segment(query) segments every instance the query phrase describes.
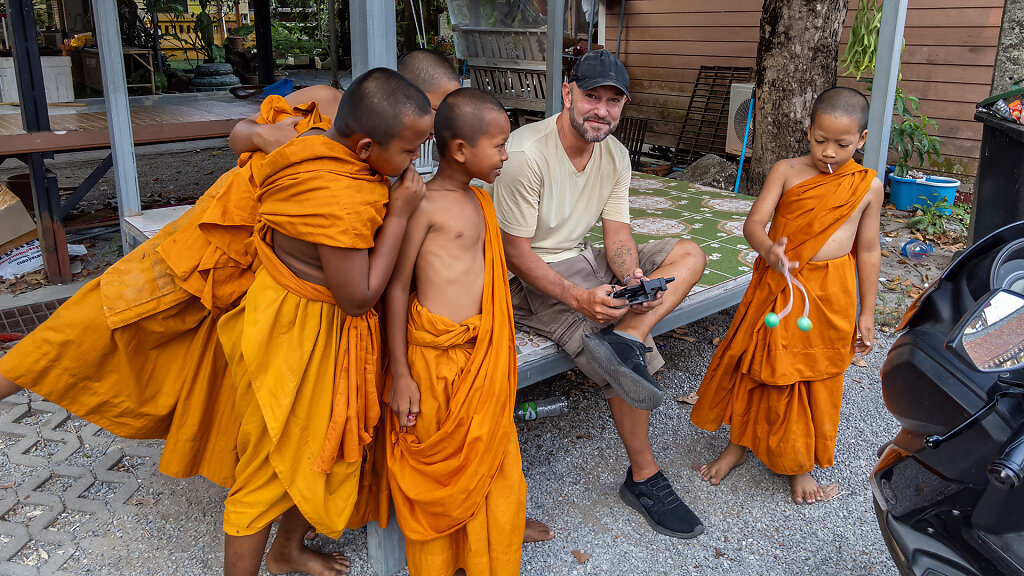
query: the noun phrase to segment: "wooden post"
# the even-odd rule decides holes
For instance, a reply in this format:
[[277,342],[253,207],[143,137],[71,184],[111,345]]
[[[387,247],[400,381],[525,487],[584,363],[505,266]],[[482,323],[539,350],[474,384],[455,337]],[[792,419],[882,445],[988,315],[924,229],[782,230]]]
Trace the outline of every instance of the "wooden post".
[[[10,0],[8,5],[12,35],[11,42],[16,72],[23,126],[26,132],[48,132],[50,128],[41,64],[37,42],[32,0]],[[71,282],[72,277],[63,224],[59,215],[61,206],[58,194],[56,178],[47,175],[44,163],[45,158],[52,157],[51,153],[32,153],[25,159],[28,166],[37,220],[38,233],[45,270],[50,283],[59,284]]]
[[113,158],[113,168],[124,253],[129,252],[136,243],[136,239],[128,235],[124,225],[124,217],[141,215],[141,206],[137,176],[137,171],[124,65],[124,59],[115,0],[92,0],[104,94],[111,151]]
[[335,88],[340,88],[339,73],[339,62],[337,20],[336,0],[328,0],[328,8],[329,47],[331,55],[331,85]]
[[565,0],[547,0],[548,11],[547,18],[547,48],[546,52],[547,76],[547,87],[546,116],[550,117],[559,113],[562,108],[562,87],[563,81],[562,58],[562,50],[565,9]]
[[863,166],[878,171],[878,177],[884,181],[895,97],[895,90],[898,79],[903,36],[908,0],[888,0],[882,4],[882,18],[879,31],[876,60],[871,92],[867,140],[864,147]]
[[258,80],[260,84],[267,85],[273,83],[275,63],[271,34],[270,5],[270,0],[252,0],[254,15],[254,25],[256,37],[256,46],[258,69]]
[[376,521],[372,521],[367,524],[367,543],[368,559],[377,576],[392,576],[406,567],[405,546],[404,548],[405,538],[398,525],[393,502],[390,506],[390,522],[386,528],[381,528]]

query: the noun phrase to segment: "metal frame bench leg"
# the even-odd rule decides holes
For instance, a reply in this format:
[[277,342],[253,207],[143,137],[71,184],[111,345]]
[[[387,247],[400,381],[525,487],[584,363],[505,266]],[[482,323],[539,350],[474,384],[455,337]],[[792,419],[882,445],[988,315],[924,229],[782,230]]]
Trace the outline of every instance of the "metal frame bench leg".
[[406,566],[405,539],[398,524],[393,504],[391,504],[390,513],[390,522],[386,528],[381,528],[377,522],[371,521],[367,526],[367,543],[368,557],[371,567],[378,576],[392,576],[400,571]]

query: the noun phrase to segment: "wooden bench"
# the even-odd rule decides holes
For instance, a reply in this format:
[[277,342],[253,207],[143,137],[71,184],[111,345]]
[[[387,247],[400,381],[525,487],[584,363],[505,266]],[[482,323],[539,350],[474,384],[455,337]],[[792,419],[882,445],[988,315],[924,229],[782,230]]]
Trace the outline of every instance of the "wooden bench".
[[547,34],[545,28],[526,29],[469,27],[457,27],[460,40],[465,46],[472,86],[493,94],[506,108],[544,112],[548,90],[546,74],[546,51]]
[[[704,275],[685,300],[655,327],[653,334],[661,334],[739,303],[749,282],[756,252],[747,245],[742,233],[743,222],[753,202],[753,198],[695,186],[680,181],[634,172],[630,193],[631,226],[639,244],[661,238],[690,238],[700,245],[709,259]],[[516,335],[519,389],[572,368],[572,360],[549,339],[526,331],[518,331]],[[396,521],[392,522],[383,530],[373,521],[367,528],[368,557],[378,576],[391,576],[405,567],[404,538]],[[180,206],[146,211],[140,216],[125,218],[132,231],[150,238],[165,224],[180,216],[188,207]],[[587,238],[596,245],[601,245],[601,230],[597,225]]]

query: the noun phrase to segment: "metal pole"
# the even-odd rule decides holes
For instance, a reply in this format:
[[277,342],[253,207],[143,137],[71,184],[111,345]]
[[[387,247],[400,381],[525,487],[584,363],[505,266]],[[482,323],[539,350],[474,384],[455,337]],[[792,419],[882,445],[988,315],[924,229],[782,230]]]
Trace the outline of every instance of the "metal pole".
[[260,84],[268,85],[273,83],[275,63],[271,33],[270,8],[270,0],[253,0],[254,26],[256,37],[256,46],[258,69],[258,80]]
[[141,208],[132,130],[122,48],[115,0],[92,0],[93,10],[107,118],[115,184],[117,195],[119,215],[122,223],[122,240],[125,254],[134,246],[135,239],[129,237],[123,222],[126,217],[141,214]]
[[547,89],[546,116],[550,117],[560,113],[563,104],[562,99],[563,72],[562,65],[562,50],[565,7],[565,0],[547,0],[548,11],[547,16],[547,24],[546,79]]
[[339,62],[337,24],[337,17],[335,0],[328,0],[328,10],[329,46],[331,54],[331,85],[335,88],[340,88],[339,75]]
[[889,0],[882,3],[882,15],[877,46],[876,64],[871,92],[867,140],[864,147],[863,166],[877,170],[879,176],[884,181],[895,96],[895,91],[898,77],[903,36],[908,0]]
[[615,54],[617,58],[620,52],[621,44],[621,35],[623,24],[625,9],[626,0],[621,0],[620,5],[619,19],[618,23],[617,34],[617,41]]
[[358,76],[373,68],[384,67],[395,69],[397,65],[397,58],[395,0],[350,0],[350,23],[353,76]]

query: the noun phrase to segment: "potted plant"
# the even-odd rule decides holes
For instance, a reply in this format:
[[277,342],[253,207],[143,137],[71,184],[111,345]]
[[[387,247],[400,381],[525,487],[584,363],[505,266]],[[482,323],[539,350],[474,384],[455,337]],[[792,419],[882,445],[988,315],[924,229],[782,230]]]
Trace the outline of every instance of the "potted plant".
[[911,163],[916,156],[919,165],[941,160],[941,139],[929,133],[929,127],[934,130],[937,123],[923,115],[917,115],[918,98],[904,95],[901,88],[897,88],[895,110],[900,119],[891,126],[889,148],[897,154],[893,173],[889,176],[891,185],[891,200],[896,209],[907,210],[915,208],[926,208],[942,202],[941,213],[950,215],[956,192],[960,183],[957,179],[925,175],[910,170]]
[[[907,210],[917,207],[929,207],[943,199],[947,201],[939,211],[948,214],[960,182],[955,179],[911,173],[910,166],[916,155],[918,165],[941,160],[941,139],[929,133],[929,127],[932,131],[938,127],[932,119],[918,113],[919,98],[907,95],[897,85],[894,103],[894,113],[898,118],[891,127],[889,148],[896,156],[894,172],[889,175],[891,200],[897,209]],[[879,0],[862,0],[858,6],[846,51],[840,61],[847,75],[855,75],[858,81],[871,81],[860,79],[863,74],[874,71],[877,46],[877,38],[881,20],[880,4]]]

